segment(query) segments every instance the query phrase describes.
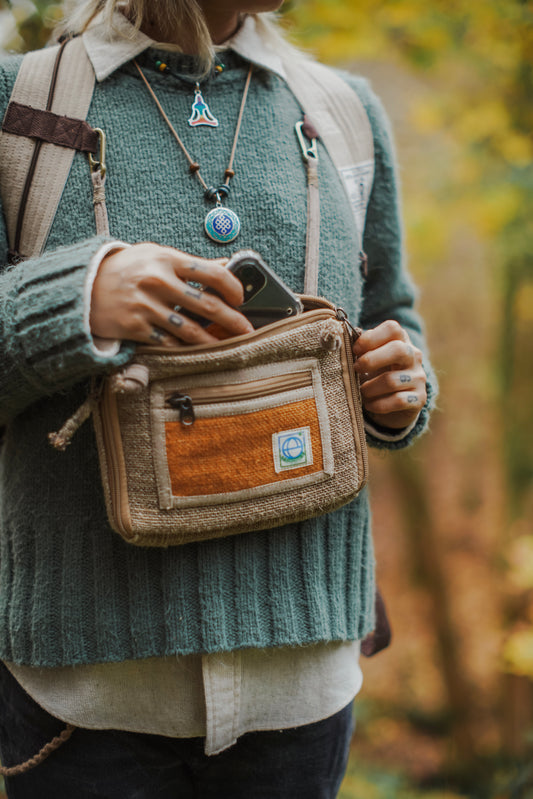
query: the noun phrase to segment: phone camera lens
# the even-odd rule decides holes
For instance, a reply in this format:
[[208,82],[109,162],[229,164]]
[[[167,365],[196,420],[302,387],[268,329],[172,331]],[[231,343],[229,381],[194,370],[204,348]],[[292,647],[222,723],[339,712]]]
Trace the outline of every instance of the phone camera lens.
[[243,281],[248,282],[252,282],[256,274],[255,268],[251,266],[244,266],[241,272],[240,276]]

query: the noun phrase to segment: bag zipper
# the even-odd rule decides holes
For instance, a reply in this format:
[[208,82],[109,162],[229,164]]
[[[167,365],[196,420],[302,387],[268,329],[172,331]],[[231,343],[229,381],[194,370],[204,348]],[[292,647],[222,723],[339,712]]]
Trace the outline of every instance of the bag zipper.
[[194,405],[204,405],[234,402],[261,398],[301,388],[312,386],[312,375],[310,371],[285,375],[279,375],[239,384],[197,387],[182,392],[178,389],[165,398],[165,403],[179,411],[180,421],[184,426],[190,426],[195,421]]

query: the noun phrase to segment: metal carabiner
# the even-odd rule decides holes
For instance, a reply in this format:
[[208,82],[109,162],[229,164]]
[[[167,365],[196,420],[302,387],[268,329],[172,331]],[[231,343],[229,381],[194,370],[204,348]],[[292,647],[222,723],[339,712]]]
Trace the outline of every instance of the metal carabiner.
[[[306,163],[311,158],[318,162],[317,138],[313,138],[307,141],[303,131],[304,121],[298,121],[295,126],[295,131],[300,144],[304,160]],[[311,141],[311,145],[309,147],[308,141]]]
[[94,131],[99,135],[99,160],[95,159],[91,153],[88,154],[90,166],[92,171],[100,170],[101,175],[102,180],[106,173],[106,164],[105,160],[106,152],[106,137],[104,131],[99,128],[94,128]]

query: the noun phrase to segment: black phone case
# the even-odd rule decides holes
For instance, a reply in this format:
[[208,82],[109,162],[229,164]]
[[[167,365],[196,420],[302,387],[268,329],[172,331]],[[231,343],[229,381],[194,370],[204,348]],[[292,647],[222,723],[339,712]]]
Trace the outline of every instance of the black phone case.
[[[249,320],[255,328],[296,315],[303,310],[301,301],[266,264],[255,251],[243,251],[235,254],[226,267],[242,281],[245,292],[245,302],[238,308]],[[259,275],[262,280],[262,286],[252,293],[249,299],[246,299],[247,290],[245,270],[255,274],[255,280]]]

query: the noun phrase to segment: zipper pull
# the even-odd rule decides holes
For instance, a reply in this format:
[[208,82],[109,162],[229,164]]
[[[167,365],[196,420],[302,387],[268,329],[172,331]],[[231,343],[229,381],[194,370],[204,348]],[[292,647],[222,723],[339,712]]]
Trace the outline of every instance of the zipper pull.
[[336,315],[337,319],[345,324],[349,330],[352,341],[353,343],[359,338],[363,331],[361,328],[357,327],[357,328],[352,325],[348,318],[348,316],[344,309],[337,307],[336,310]]
[[185,394],[175,393],[166,399],[166,404],[179,411],[179,416],[181,424],[185,426],[191,426],[195,421],[195,413],[191,397]]

